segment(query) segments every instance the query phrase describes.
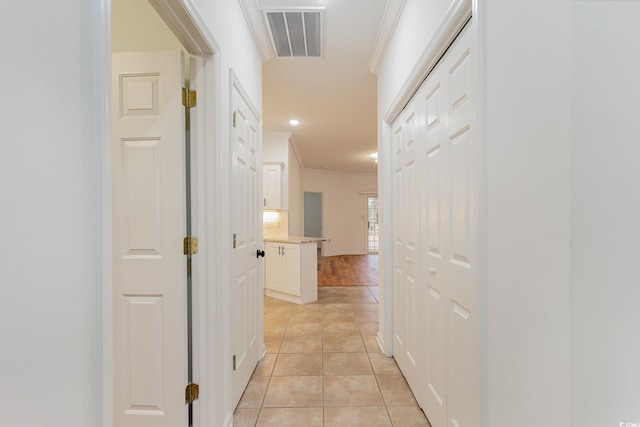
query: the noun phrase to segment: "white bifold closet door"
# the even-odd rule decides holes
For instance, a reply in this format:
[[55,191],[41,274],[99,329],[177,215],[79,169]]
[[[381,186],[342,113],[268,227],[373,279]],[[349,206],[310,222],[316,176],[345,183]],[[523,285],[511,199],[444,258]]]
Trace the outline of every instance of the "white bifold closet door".
[[471,22],[457,38],[392,127],[394,134],[394,356],[433,427],[450,426],[472,426],[478,424],[478,378],[479,374],[477,292],[478,258],[477,165],[479,157],[475,124],[475,55]]

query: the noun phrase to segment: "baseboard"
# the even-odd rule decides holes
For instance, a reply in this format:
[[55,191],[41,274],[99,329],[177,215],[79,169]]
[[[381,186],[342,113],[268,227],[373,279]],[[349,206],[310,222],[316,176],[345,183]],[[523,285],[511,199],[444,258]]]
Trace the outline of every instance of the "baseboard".
[[233,427],[233,413],[230,413],[226,418],[224,423],[224,427]]
[[386,352],[385,349],[383,336],[381,334],[379,330],[376,336],[376,341],[379,347],[383,354],[384,354],[388,357],[389,357],[393,356],[392,351]]

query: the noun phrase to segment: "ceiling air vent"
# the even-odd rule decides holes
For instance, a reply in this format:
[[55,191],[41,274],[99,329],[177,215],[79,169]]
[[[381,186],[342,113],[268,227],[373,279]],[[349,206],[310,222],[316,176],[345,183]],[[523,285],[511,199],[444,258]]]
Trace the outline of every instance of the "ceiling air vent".
[[315,9],[311,10],[298,10],[268,10],[264,11],[268,25],[270,35],[278,57],[280,58],[295,57],[322,57],[322,10]]

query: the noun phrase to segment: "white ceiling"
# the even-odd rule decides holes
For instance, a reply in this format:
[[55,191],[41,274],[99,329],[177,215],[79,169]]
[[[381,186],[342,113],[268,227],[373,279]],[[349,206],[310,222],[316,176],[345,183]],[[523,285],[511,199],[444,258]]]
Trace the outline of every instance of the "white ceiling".
[[[377,99],[376,76],[369,70],[387,0],[240,0],[263,60],[263,116],[264,132],[291,132],[298,152],[305,168],[318,169],[343,173],[375,173],[378,167],[370,155],[377,151]],[[324,7],[324,58],[274,58],[260,8],[287,8]],[[302,122],[297,128],[289,125],[288,121],[294,118]]]

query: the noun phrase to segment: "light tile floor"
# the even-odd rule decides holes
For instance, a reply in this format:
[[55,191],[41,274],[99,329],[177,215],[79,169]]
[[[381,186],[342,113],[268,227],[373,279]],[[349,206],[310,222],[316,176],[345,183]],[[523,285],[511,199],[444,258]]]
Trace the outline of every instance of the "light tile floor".
[[255,370],[234,414],[234,427],[300,426],[307,427],[356,427],[363,426],[430,427],[394,360],[381,353],[375,338],[378,327],[378,287],[320,287],[318,303],[303,305],[293,304],[265,296],[265,342],[268,353]]

